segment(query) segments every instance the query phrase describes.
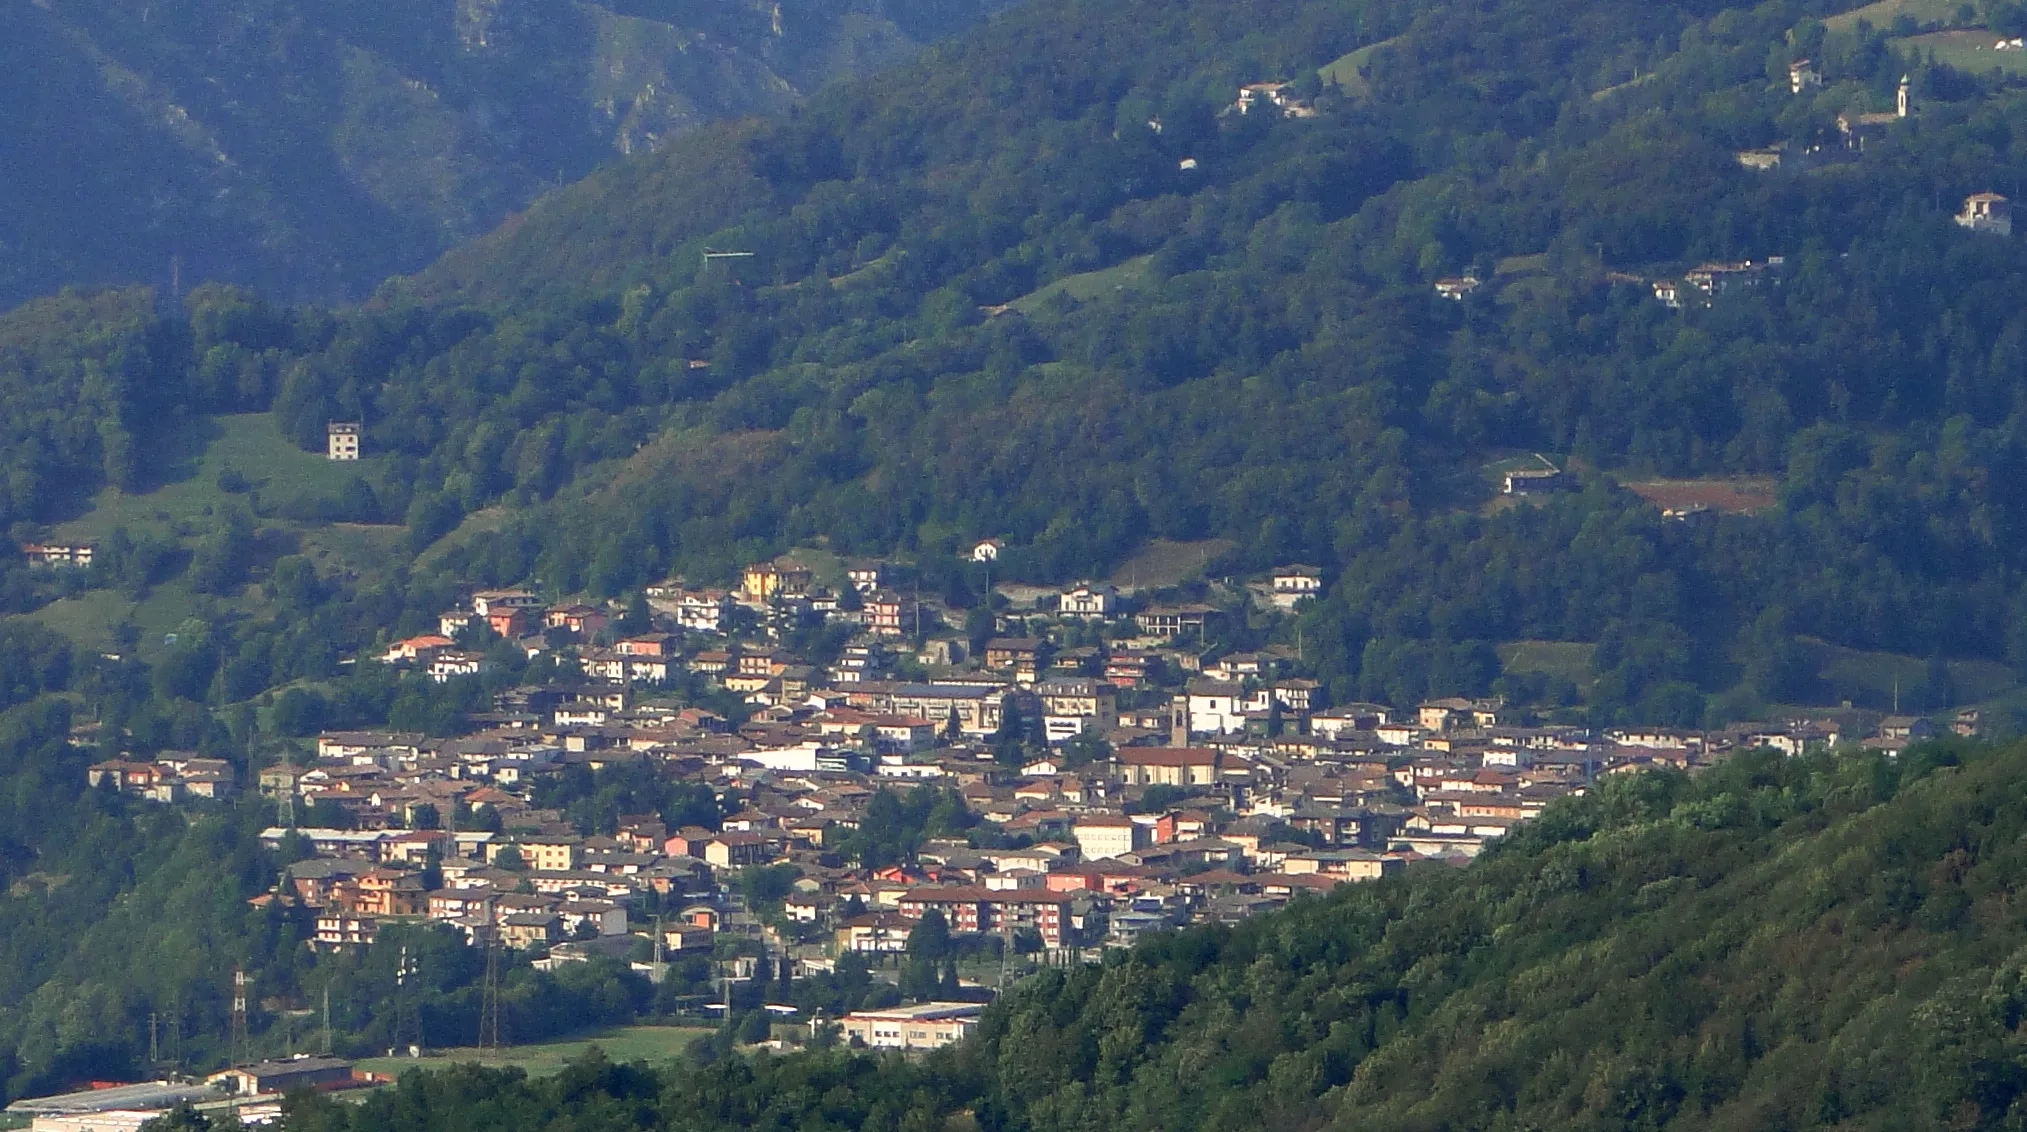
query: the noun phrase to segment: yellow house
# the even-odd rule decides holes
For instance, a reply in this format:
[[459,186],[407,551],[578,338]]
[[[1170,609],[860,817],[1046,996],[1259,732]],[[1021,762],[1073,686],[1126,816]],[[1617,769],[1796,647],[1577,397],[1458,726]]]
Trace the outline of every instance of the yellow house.
[[748,600],[758,602],[765,601],[774,597],[807,592],[812,580],[811,570],[792,560],[780,560],[772,562],[757,563],[747,566],[742,575],[742,590]]
[[553,838],[532,838],[522,841],[520,845],[525,861],[531,869],[544,872],[567,871],[577,868],[581,860],[582,845],[577,839],[557,837]]

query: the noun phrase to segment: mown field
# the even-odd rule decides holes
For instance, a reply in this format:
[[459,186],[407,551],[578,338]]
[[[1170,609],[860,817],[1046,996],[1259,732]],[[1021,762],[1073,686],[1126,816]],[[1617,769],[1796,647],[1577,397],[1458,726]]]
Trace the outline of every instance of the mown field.
[[639,1061],[660,1062],[680,1057],[690,1042],[710,1031],[700,1028],[660,1026],[629,1026],[556,1042],[511,1046],[483,1053],[472,1046],[430,1051],[422,1058],[392,1057],[371,1058],[358,1061],[358,1067],[376,1073],[397,1075],[409,1069],[439,1067],[449,1064],[474,1062],[491,1067],[520,1067],[534,1077],[554,1074],[595,1045],[611,1060],[621,1062]]

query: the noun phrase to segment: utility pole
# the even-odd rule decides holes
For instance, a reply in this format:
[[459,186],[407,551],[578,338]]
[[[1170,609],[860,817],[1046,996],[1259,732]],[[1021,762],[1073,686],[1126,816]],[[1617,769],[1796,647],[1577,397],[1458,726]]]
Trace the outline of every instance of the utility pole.
[[148,1013],[149,1062],[151,1069],[161,1062],[157,1028],[158,1016],[156,1012],[152,1011]]
[[322,993],[322,1004],[323,1024],[322,1029],[321,1052],[328,1057],[332,1049],[330,1015],[330,988],[327,980]]

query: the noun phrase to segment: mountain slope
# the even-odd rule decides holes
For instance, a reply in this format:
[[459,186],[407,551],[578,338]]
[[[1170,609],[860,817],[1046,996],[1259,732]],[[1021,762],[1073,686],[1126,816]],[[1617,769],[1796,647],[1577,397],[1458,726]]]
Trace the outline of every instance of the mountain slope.
[[[953,609],[974,605],[981,578],[954,553],[970,539],[1006,540],[994,577],[1046,584],[1105,575],[1150,539],[1226,542],[1211,576],[1314,562],[1329,588],[1299,619],[1266,626],[1233,617],[1219,645],[1291,644],[1336,699],[1488,693],[1569,720],[1715,724],[1805,702],[1893,707],[1895,680],[1822,676],[1810,659],[1828,645],[1917,658],[1905,705],[1932,712],[1980,696],[1953,687],[1951,661],[2017,678],[2027,667],[2027,502],[2009,487],[2027,467],[2027,271],[2014,242],[1950,222],[1965,195],[2027,177],[2027,93],[2017,79],[1918,61],[1903,40],[1863,25],[1825,32],[1826,2],[1749,7],[1528,0],[1309,1],[1268,22],[1248,3],[1036,0],[883,76],[824,92],[792,116],[711,127],[592,177],[354,311],[287,310],[208,290],[154,328],[166,351],[138,387],[200,412],[273,412],[282,434],[315,452],[329,420],[364,419],[379,478],[298,512],[403,525],[420,559],[402,609],[461,586],[537,582],[559,593],[623,594],[677,572],[706,581],[798,544],[910,559]],[[1621,484],[1661,478],[1755,482],[1754,506],[1670,515]],[[1503,673],[1495,646],[1520,640],[1586,645],[1587,674]],[[1498,473],[1539,454],[1570,472],[1560,493],[1503,498]],[[1284,78],[1314,116],[1236,112],[1239,84]],[[1870,140],[1846,147],[1838,119],[1891,104],[1908,73],[1914,113],[1860,121]],[[1807,51],[1828,67],[1825,85],[1792,93],[1787,62]],[[63,501],[31,498],[5,517],[66,529]],[[1356,51],[1359,90],[1327,88],[1315,72]],[[1769,173],[1739,163],[1743,147],[1797,155]],[[1482,285],[1453,303],[1432,285],[1469,272]]]
[[253,284],[280,298],[354,298],[389,272],[410,270],[611,155],[648,150],[710,119],[783,110],[820,85],[874,70],[975,19],[993,5],[965,0],[882,6],[841,0],[705,5],[679,0],[549,3],[532,0],[354,0],[314,5],[288,0],[213,0],[165,5],[139,0],[91,4],[54,0],[0,9],[0,158],[11,172],[0,193],[0,307],[68,284],[221,280]]

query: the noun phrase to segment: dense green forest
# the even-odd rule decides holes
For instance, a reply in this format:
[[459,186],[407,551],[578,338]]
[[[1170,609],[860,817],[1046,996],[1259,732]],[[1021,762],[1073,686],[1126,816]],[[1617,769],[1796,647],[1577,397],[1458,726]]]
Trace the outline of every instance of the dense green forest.
[[1038,974],[988,1011],[977,1040],[913,1061],[841,1050],[653,1070],[588,1061],[549,1081],[472,1068],[405,1078],[398,1089],[356,1106],[300,1097],[287,1119],[294,1132],[413,1132],[433,1128],[922,1129],[974,1127],[987,1130],[1341,1128],[1438,1129],[2012,1128],[2022,1099],[2022,966],[2027,940],[2012,902],[2027,814],[2017,786],[2027,771],[2027,749],[1929,746],[1894,759],[1742,755],[1693,779],[1671,771],[1613,776],[1587,797],[1566,801],[1462,872],[1432,864],[1399,879],[1351,887],[1231,929],[1201,928],[1155,939],[1100,966]]
[[0,162],[11,171],[0,189],[0,309],[68,284],[224,280],[257,285],[268,293],[300,299],[355,299],[391,272],[415,270],[454,242],[486,230],[537,195],[615,155],[647,150],[710,119],[783,110],[821,85],[873,71],[975,20],[993,5],[951,0],[872,5],[834,0],[709,4],[678,0],[559,4],[530,0],[202,0],[81,3],[55,0],[0,8]]
[[[329,645],[292,653],[315,665],[387,628],[414,632],[457,585],[536,582],[558,592],[622,595],[673,572],[717,580],[751,558],[820,539],[839,552],[906,556],[958,607],[979,599],[951,552],[980,536],[1008,539],[1000,578],[1052,583],[1105,573],[1150,538],[1228,541],[1212,575],[1301,560],[1325,565],[1328,596],[1277,634],[1303,640],[1310,668],[1339,699],[1487,691],[1501,677],[1492,646],[1517,639],[1592,643],[1589,718],[1693,723],[1854,696],[1885,708],[1889,691],[1822,682],[1802,641],[1927,660],[1922,708],[1951,704],[1949,661],[2027,668],[2020,473],[2027,275],[2016,241],[1960,230],[1949,217],[1967,193],[2020,184],[2027,91],[2004,71],[1969,74],[1917,51],[1921,25],[1831,21],[1828,0],[1701,4],[1312,2],[1273,22],[1241,3],[1087,6],[1040,0],[877,78],[826,92],[789,117],[712,127],[595,175],[357,310],[286,308],[247,293],[206,287],[166,314],[143,294],[71,294],[24,306],[0,330],[10,523],[62,521],[105,483],[142,490],[169,474],[150,457],[203,413],[269,411],[295,443],[315,451],[327,419],[364,419],[377,471],[317,498],[248,497],[239,519],[167,547],[133,535],[94,584],[135,589],[205,564],[192,588],[224,597],[269,578],[280,549],[260,536],[272,518],[397,524],[421,563],[356,579],[287,575],[295,606],[217,627],[217,664],[313,621]],[[1618,483],[1649,476],[1763,476],[1774,482],[1771,510],[1671,522]],[[1705,259],[1785,260],[1763,282],[1670,310],[1647,287]],[[1552,453],[1584,489],[1500,509],[1487,468],[1525,451]],[[1228,112],[1240,82],[1288,78],[1315,117]],[[1908,73],[1916,112],[1846,152],[1836,118],[1887,106]],[[1430,280],[1471,269],[1487,284],[1463,303],[1435,299]],[[1791,95],[1786,63],[1806,53],[1825,67],[1825,84]],[[1780,143],[1794,168],[1749,171],[1731,152]],[[291,677],[257,658],[220,703]],[[1509,683],[1502,691],[1559,711],[1573,689]],[[0,589],[19,610],[50,597],[15,573]],[[1998,2],[1953,17],[2005,26],[2017,13]],[[1315,70],[1349,52],[1350,79],[1325,83]]]

